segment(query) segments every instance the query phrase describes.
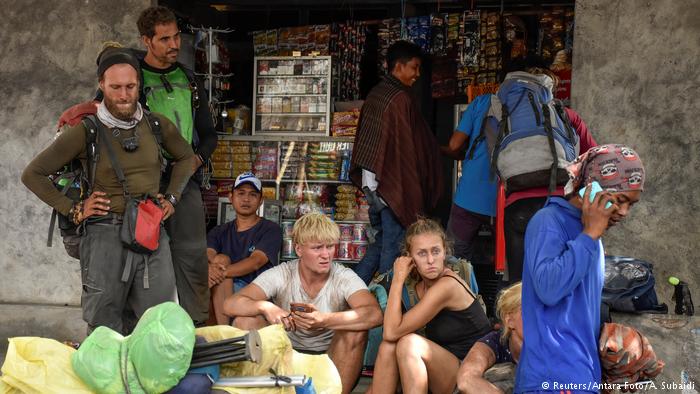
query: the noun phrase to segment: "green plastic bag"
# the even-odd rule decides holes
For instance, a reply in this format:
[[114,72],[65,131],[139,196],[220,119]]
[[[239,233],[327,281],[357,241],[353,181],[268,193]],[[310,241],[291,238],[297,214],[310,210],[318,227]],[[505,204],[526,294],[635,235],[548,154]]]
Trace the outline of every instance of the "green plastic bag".
[[120,372],[120,360],[119,356],[123,342],[123,336],[116,332],[104,326],[100,326],[94,330],[91,334],[81,345],[78,351],[74,353],[71,360],[74,372],[80,377],[83,382],[93,390],[97,392],[114,393],[123,392],[123,384]]
[[178,305],[172,302],[167,302],[147,310],[138,323],[134,331],[126,340],[129,351],[128,357],[133,364],[138,376],[138,380],[147,393],[162,393],[177,385],[189,368],[195,342],[195,328],[189,315]]
[[190,317],[180,306],[172,302],[167,302],[148,309],[141,318],[131,336],[123,337],[107,327],[98,327],[83,343],[80,348],[72,357],[72,365],[75,372],[87,386],[99,393],[122,393],[127,392],[124,386],[125,382],[130,387],[128,391],[134,394],[149,393],[162,393],[175,386],[186,373],[189,367],[195,341],[194,326]]

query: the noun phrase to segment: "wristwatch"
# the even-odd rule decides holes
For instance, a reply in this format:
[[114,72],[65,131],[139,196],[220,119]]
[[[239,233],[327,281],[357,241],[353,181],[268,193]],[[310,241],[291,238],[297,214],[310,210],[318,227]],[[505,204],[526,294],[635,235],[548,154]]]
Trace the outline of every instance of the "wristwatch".
[[166,194],[165,197],[166,200],[170,202],[173,207],[177,204],[177,198],[172,194]]

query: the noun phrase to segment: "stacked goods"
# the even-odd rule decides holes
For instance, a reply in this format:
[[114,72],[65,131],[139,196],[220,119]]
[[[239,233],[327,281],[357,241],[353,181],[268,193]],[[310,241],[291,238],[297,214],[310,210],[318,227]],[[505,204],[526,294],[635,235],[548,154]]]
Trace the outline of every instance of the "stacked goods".
[[427,53],[430,51],[431,33],[431,24],[429,16],[422,16],[418,17],[407,18],[406,25],[408,40],[420,46],[423,52]]
[[340,151],[341,155],[340,174],[339,181],[349,182],[351,160],[352,154],[352,148],[344,149],[344,150]]
[[396,41],[401,39],[401,32],[402,28],[400,19],[387,19],[380,22],[378,30],[378,70],[380,70],[379,74],[384,76],[387,72],[386,67],[386,54],[390,45]]
[[334,216],[335,210],[330,202],[331,198],[331,186],[324,184],[305,184],[302,191],[303,193],[303,198],[297,209],[297,218],[312,212],[317,212],[326,215],[332,220]]
[[358,190],[355,186],[349,185],[341,185],[337,187],[337,192],[335,195],[335,205],[336,207],[335,220],[340,221],[354,221],[358,210],[357,196]]
[[311,25],[309,26],[303,26],[278,29],[278,56],[291,56],[294,51],[300,51],[304,55],[309,55],[313,54],[322,55],[329,55],[329,44],[331,32],[330,25]]
[[307,145],[305,143],[293,142],[281,142],[280,157],[280,171],[282,175],[282,179],[299,179],[303,178],[305,162],[303,161],[306,154]]
[[283,237],[283,243],[282,250],[281,254],[282,258],[295,258],[296,255],[292,238],[292,233],[294,221],[282,221],[281,225]]
[[232,155],[232,150],[231,141],[219,141],[215,150],[212,154],[211,158],[213,170],[212,175],[215,178],[230,178],[232,175],[231,167]]
[[539,32],[537,53],[541,56],[543,61],[547,64],[552,64],[558,51],[566,49],[567,33],[569,25],[573,24],[573,11],[565,11],[561,8],[556,8],[551,12],[547,12],[541,15],[539,22]]
[[357,198],[358,210],[355,216],[355,220],[369,222],[369,204],[365,196],[359,189],[356,194]]
[[272,56],[278,54],[277,35],[277,29],[271,30],[258,31],[252,32],[253,38],[254,50],[255,56]]
[[443,56],[446,54],[448,46],[447,40],[448,14],[430,14],[430,33],[431,39],[430,53],[437,56]]
[[479,59],[479,72],[477,78],[477,84],[496,83],[499,81],[498,75],[502,67],[501,42],[501,17],[498,12],[481,13],[480,33],[481,31],[481,51]]
[[339,154],[335,149],[335,143],[312,142],[308,144],[306,167],[306,175],[309,180],[337,180],[339,176],[340,158]]
[[[479,69],[480,37],[480,15],[479,11],[466,11],[461,16],[461,21],[459,24],[457,47],[457,90],[458,94],[464,94],[468,86],[474,84],[476,80],[476,74]],[[450,20],[452,20],[452,14],[450,14]]]
[[454,48],[457,44],[459,40],[460,30],[460,13],[449,13],[447,19],[447,48],[450,49]]
[[365,44],[367,33],[367,28],[365,24],[360,22],[349,22],[345,24],[334,24],[332,28],[331,47],[331,54],[335,61],[333,62],[334,74],[337,78],[337,85],[332,91],[337,92],[337,100],[354,100],[359,99],[360,94],[361,65],[365,51]]
[[351,224],[339,223],[340,235],[338,246],[336,250],[336,258],[339,260],[353,260],[358,261],[362,259],[366,253],[368,244],[366,234],[366,225],[361,223]]
[[232,172],[231,177],[234,178],[242,173],[252,171],[252,164],[251,143],[246,141],[231,141],[232,157],[230,165]]
[[289,184],[283,189],[284,195],[284,201],[282,209],[282,216],[286,219],[295,219],[304,215],[310,212],[319,212],[327,215],[332,219],[335,212],[330,203],[331,195],[329,185],[321,184],[309,184],[300,183],[296,184]]
[[332,136],[355,136],[359,120],[360,109],[353,109],[352,111],[342,112],[334,112],[332,120]]
[[276,143],[272,143],[258,142],[253,148],[253,153],[255,158],[253,162],[253,173],[260,179],[275,179],[277,175],[277,157],[278,159]]

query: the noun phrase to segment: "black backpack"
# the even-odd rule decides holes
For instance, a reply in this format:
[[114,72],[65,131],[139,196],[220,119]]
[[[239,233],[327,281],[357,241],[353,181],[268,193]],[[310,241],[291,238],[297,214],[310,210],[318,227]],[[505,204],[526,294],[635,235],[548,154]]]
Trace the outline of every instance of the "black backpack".
[[[92,193],[92,187],[94,183],[95,170],[99,157],[97,130],[99,121],[94,114],[84,116],[81,121],[85,127],[86,135],[87,168],[83,168],[81,161],[76,158],[59,172],[49,177],[59,191],[76,202],[86,198]],[[53,209],[48,232],[47,246],[52,247],[53,234],[57,222],[66,252],[71,257],[79,259],[80,240],[82,235],[84,222],[80,225],[76,225],[70,218]],[[158,118],[149,112],[144,110],[144,114],[159,145],[162,146],[162,135]]]
[[607,304],[611,311],[639,313],[649,313],[666,314],[668,310],[667,304],[659,304],[655,288],[655,279],[653,273],[653,265],[648,262],[629,257],[611,256],[605,256],[605,278],[602,299],[603,303]]

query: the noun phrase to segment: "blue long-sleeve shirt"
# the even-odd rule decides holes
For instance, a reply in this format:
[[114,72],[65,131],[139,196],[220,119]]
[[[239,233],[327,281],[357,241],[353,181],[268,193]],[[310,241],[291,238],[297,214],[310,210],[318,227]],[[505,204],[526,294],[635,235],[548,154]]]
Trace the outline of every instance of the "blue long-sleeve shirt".
[[582,232],[581,211],[561,197],[551,197],[545,206],[531,220],[526,230],[522,298],[522,313],[524,342],[517,370],[514,393],[548,390],[558,392],[562,390],[598,392],[594,384],[601,382],[601,371],[597,347],[600,321],[600,308],[604,275],[604,254],[601,240],[595,241]]

